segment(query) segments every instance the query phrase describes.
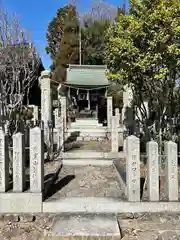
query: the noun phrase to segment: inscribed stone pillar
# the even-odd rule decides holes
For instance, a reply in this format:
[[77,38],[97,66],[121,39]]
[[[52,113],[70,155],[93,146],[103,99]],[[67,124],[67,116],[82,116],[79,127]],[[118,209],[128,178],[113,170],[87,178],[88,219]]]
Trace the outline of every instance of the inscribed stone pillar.
[[23,192],[25,189],[25,151],[25,141],[24,134],[20,133],[18,133],[13,136],[13,191],[16,192]]
[[112,116],[111,125],[112,129],[111,130],[111,151],[114,152],[118,152],[119,148],[118,139],[119,141],[118,136],[118,121],[117,116]]
[[127,193],[128,201],[140,201],[140,143],[139,138],[138,138],[134,136],[130,136],[128,137],[127,138],[126,157],[126,176]]
[[153,141],[151,141],[147,143],[147,174],[148,192],[148,196],[150,201],[159,201],[159,169],[158,152],[158,146],[157,142]]
[[7,136],[1,128],[0,130],[0,192],[6,192],[8,190],[9,184],[9,164],[8,147],[8,141]]
[[63,150],[64,137],[63,124],[63,119],[60,117],[58,117],[57,122],[56,128],[57,136],[57,149],[63,148],[60,150]]
[[118,127],[119,127],[120,121],[120,115],[119,108],[116,108],[115,111],[115,115],[117,118]]
[[41,119],[44,123],[45,133],[45,141],[48,141],[48,122],[52,120],[52,108],[51,91],[51,84],[50,86],[51,81],[50,76],[50,72],[48,71],[44,71],[42,72],[41,73],[40,79],[41,89]]
[[66,114],[67,108],[66,97],[65,96],[61,96],[60,98],[61,108],[61,116],[63,119],[64,125],[64,129],[66,132],[67,126],[67,112]]
[[59,139],[60,143],[59,141],[59,147],[61,147],[61,150],[63,153],[64,149],[64,122],[61,116],[59,119],[59,133],[60,131],[59,137],[60,141]]
[[43,191],[44,187],[44,134],[42,129],[38,127],[37,127],[30,129],[30,192],[36,193],[40,193]]
[[167,195],[169,201],[178,201],[178,170],[177,151],[177,144],[171,141],[165,143],[165,153],[166,157],[165,166],[165,174],[166,172],[165,181],[165,189],[166,197]]
[[54,124],[56,129],[57,129],[59,122],[58,124],[59,118],[59,112],[57,111],[59,111],[57,107],[54,111],[54,117],[55,123]]
[[34,105],[33,119],[35,123],[37,120],[39,120],[38,108],[39,107]]
[[107,121],[108,129],[111,129],[111,123],[113,111],[113,104],[112,97],[107,97]]

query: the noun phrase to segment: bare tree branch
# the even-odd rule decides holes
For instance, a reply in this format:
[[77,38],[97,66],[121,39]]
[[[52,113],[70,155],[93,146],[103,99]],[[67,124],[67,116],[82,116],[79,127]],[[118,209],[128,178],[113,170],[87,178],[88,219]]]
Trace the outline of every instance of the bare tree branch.
[[21,106],[24,96],[28,93],[34,82],[37,78],[37,73],[40,63],[40,59],[37,53],[35,48],[28,37],[28,34],[21,27],[15,15],[11,15],[2,8],[0,8],[0,101],[4,103],[5,107],[5,112],[4,114],[8,112],[7,106],[10,104],[10,109],[12,110]]

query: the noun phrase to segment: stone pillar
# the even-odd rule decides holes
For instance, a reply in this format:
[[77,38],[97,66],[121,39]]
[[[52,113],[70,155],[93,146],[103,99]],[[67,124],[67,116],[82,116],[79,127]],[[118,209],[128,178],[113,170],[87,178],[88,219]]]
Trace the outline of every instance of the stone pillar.
[[62,118],[60,116],[60,146],[62,147],[62,151],[64,151],[64,122]]
[[8,141],[7,136],[1,128],[0,130],[0,192],[6,192],[8,190],[9,186],[9,164],[8,147]]
[[165,174],[166,172],[165,179],[165,193],[168,198],[169,201],[178,201],[178,170],[177,151],[177,144],[171,141],[167,142],[166,141],[164,148],[165,146],[165,153],[166,157],[165,166]]
[[139,138],[138,138],[134,136],[130,136],[128,137],[127,138],[126,157],[126,177],[127,193],[128,201],[140,201],[140,143]]
[[113,114],[113,102],[112,97],[107,97],[107,123],[108,129],[111,129],[111,122]]
[[119,108],[116,108],[115,111],[115,115],[117,118],[118,127],[119,127],[120,121],[120,115]]
[[34,110],[33,115],[34,116],[33,119],[35,123],[38,119],[39,121],[39,113],[38,106],[34,106]]
[[13,136],[13,191],[16,192],[23,192],[25,189],[26,180],[25,177],[25,139],[24,134],[23,134],[19,132]]
[[44,187],[44,134],[42,129],[38,127],[37,127],[30,129],[30,192],[35,193],[40,193],[43,191]]
[[88,105],[88,109],[89,111],[91,107],[90,102],[90,93],[88,89],[87,92],[87,97]]
[[54,111],[54,117],[55,123],[54,124],[56,129],[57,127],[59,123],[58,124],[59,118],[59,111],[57,107]]
[[150,201],[159,201],[159,169],[158,152],[158,145],[155,141],[151,141],[147,143],[147,174],[148,192],[148,196]]
[[67,112],[66,114],[67,110],[67,106],[66,97],[65,96],[61,96],[60,98],[61,108],[61,117],[63,118],[64,126],[64,131],[68,130],[67,129]]
[[122,124],[125,119],[125,115],[127,107],[131,107],[131,103],[133,99],[133,95],[132,91],[130,87],[126,86],[125,89],[125,91],[123,93],[123,103],[122,116],[121,114],[122,118]]
[[34,105],[28,105],[29,108],[30,106],[33,110],[33,121],[36,122],[39,118],[38,110],[38,106]]
[[45,142],[48,142],[49,138],[48,126],[48,122],[52,120],[52,107],[51,90],[51,85],[50,72],[48,71],[44,71],[42,72],[41,73],[40,79],[41,89],[41,119],[44,123],[44,127],[45,131],[44,130],[45,138]]
[[112,126],[111,133],[111,151],[114,152],[118,152],[119,148],[118,139],[119,141],[118,136],[118,120],[116,116],[112,116],[111,125]]

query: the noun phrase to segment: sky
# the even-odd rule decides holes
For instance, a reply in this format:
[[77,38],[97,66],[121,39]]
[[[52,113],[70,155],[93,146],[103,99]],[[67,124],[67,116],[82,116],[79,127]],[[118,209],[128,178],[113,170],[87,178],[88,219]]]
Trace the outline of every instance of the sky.
[[[32,40],[36,47],[43,62],[45,69],[48,69],[51,64],[51,60],[45,51],[45,47],[47,46],[46,35],[48,24],[56,14],[58,8],[59,9],[70,2],[67,0],[28,0],[30,1],[24,0],[2,0],[3,4],[7,11],[11,13],[15,13],[23,28],[27,30],[31,34]],[[81,12],[87,11],[92,1],[93,0],[78,0],[78,7]],[[122,0],[106,0],[106,2],[112,5],[118,6],[122,6]]]

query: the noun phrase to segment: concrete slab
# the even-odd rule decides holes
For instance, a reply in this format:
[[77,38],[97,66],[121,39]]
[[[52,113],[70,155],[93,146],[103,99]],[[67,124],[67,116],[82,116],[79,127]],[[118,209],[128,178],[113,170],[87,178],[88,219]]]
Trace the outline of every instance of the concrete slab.
[[25,192],[23,193],[0,193],[0,213],[25,213],[42,212],[42,193],[35,193]]
[[52,230],[54,236],[102,236],[106,237],[107,236],[116,237],[120,240],[121,236],[117,220],[115,217],[103,216],[99,215],[83,216],[72,216],[68,215],[70,216],[63,216],[56,219],[53,225]]

